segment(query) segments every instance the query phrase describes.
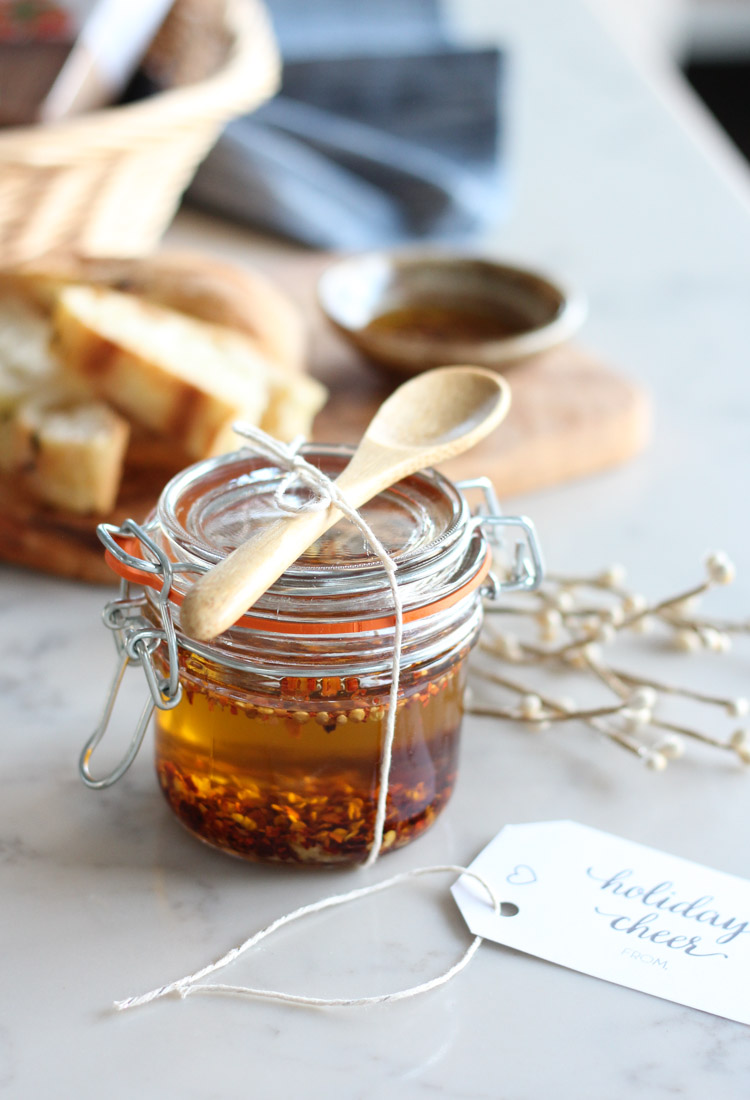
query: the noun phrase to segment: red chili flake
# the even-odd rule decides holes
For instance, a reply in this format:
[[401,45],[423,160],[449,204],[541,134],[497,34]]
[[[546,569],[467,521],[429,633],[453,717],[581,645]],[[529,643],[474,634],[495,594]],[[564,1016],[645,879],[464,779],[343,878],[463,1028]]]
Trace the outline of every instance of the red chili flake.
[[321,695],[325,698],[331,698],[340,695],[342,691],[342,685],[340,677],[323,677],[321,680]]
[[299,697],[305,694],[307,680],[299,677],[284,677],[281,681],[281,693],[283,697]]

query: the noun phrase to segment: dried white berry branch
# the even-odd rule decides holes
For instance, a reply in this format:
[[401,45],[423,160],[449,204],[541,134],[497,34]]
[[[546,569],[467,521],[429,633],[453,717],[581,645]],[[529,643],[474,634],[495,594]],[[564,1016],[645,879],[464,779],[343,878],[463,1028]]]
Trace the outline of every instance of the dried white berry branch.
[[[493,659],[492,669],[475,664],[472,675],[512,695],[510,703],[478,704],[467,694],[467,711],[522,722],[531,730],[543,730],[560,723],[583,722],[654,769],[663,770],[669,761],[684,755],[685,738],[734,753],[741,762],[750,764],[750,731],[740,727],[725,738],[655,714],[665,695],[723,709],[730,718],[741,718],[750,713],[750,704],[745,697],[727,698],[691,687],[659,680],[607,663],[602,650],[624,630],[646,633],[660,625],[668,631],[676,648],[687,653],[703,649],[722,654],[730,648],[730,635],[750,634],[750,619],[735,622],[696,615],[700,599],[713,588],[731,583],[736,573],[726,553],[716,552],[705,559],[706,578],[682,593],[653,603],[625,588],[626,570],[618,564],[592,577],[548,575],[542,587],[530,597],[510,603],[488,604],[488,621],[495,626],[504,618],[515,617],[534,624],[539,638],[533,641],[508,631],[485,630],[478,649]],[[519,667],[579,673],[603,686],[614,699],[597,707],[581,707],[571,700],[543,694],[516,678]]]

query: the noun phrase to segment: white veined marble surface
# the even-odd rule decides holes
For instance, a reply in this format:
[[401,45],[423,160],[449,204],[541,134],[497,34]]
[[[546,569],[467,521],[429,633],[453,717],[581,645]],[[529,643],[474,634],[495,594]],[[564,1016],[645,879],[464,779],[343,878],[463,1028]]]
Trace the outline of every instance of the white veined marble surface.
[[[421,999],[372,1009],[316,1011],[210,998],[163,1002],[123,1016],[110,1012],[111,1002],[191,971],[294,906],[420,864],[469,861],[505,822],[569,817],[740,875],[750,876],[750,773],[704,754],[655,775],[582,730],[533,738],[517,727],[467,721],[458,788],[445,814],[426,837],[365,873],[307,873],[242,865],[201,847],[177,826],[158,793],[147,747],[120,785],[99,795],[85,790],[76,775],[76,757],[95,720],[114,655],[98,617],[104,592],[4,568],[0,571],[2,752],[0,772],[0,1097],[222,1100],[235,1097],[450,1098],[473,1100],[744,1098],[750,1089],[750,1038],[746,1028],[488,945],[452,984]],[[653,388],[657,431],[650,451],[620,470],[512,503],[533,516],[556,569],[594,570],[616,559],[627,562],[636,585],[654,597],[694,581],[704,551],[721,545],[735,558],[741,577],[719,605],[739,615],[750,609],[749,467],[750,449],[750,222],[745,171],[668,74],[639,70],[577,0],[455,3],[456,14],[471,37],[499,37],[511,47],[513,214],[488,243],[498,252],[570,272],[592,299],[586,341]],[[444,882],[430,880],[291,927],[240,963],[230,980],[322,995],[378,993],[426,979],[455,959],[469,940]],[[262,245],[235,228],[184,214],[171,240],[249,260]],[[694,676],[713,689],[749,693],[747,654],[696,662]],[[134,679],[125,705],[138,706],[143,685]],[[669,656],[654,653],[654,672],[673,668]]]

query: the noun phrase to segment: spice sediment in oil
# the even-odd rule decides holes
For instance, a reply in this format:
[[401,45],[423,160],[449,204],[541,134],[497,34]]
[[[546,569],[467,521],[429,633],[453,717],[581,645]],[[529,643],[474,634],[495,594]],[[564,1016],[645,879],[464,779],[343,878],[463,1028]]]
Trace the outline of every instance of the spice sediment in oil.
[[[184,825],[207,843],[248,859],[303,863],[357,862],[366,859],[372,844],[380,762],[389,696],[366,691],[355,677],[287,678],[280,682],[277,696],[232,693],[227,686],[207,686],[208,678],[192,657],[193,670],[183,669],[184,699],[175,709],[157,713],[156,762],[161,787],[173,811]],[[455,781],[464,678],[464,656],[424,675],[417,669],[402,686],[398,708],[382,851],[391,850],[409,842],[430,826],[449,798]]]

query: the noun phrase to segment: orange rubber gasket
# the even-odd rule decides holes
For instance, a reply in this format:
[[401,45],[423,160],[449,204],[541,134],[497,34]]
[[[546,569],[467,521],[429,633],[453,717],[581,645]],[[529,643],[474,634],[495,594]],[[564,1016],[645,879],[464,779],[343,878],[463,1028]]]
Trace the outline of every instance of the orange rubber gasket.
[[[395,615],[361,620],[313,623],[265,618],[244,614],[232,625],[266,632],[305,635],[341,634],[356,633],[395,626]],[[415,621],[451,607],[480,585],[490,570],[492,556],[489,549],[477,572],[460,587],[439,600],[404,611],[403,618],[404,623]],[[109,550],[105,550],[105,560],[114,573],[130,582],[156,589],[161,589],[161,578],[157,575],[127,565],[119,561]],[[127,537],[119,541],[125,551],[133,556],[138,548],[138,540],[134,537]],[[173,587],[170,591],[170,599],[179,606],[184,596]]]

